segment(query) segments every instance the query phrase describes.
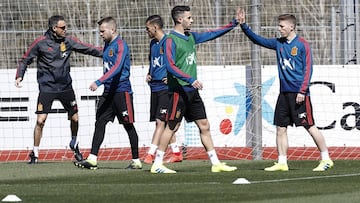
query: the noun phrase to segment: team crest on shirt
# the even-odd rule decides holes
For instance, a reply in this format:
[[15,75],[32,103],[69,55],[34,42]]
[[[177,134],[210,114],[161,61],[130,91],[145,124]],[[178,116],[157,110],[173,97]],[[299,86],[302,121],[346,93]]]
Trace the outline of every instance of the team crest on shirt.
[[37,107],[37,111],[43,111],[43,106],[40,102]]
[[109,51],[109,55],[108,53],[109,57],[113,57],[113,50],[111,48]]
[[176,118],[180,118],[181,112],[179,109],[176,113]]
[[63,58],[67,57],[66,46],[64,42],[61,42],[60,45],[60,51],[62,52],[62,56]]
[[64,42],[61,42],[60,46],[60,50],[61,52],[65,52],[66,50],[66,46]]
[[291,54],[292,56],[296,56],[297,54],[298,48],[296,46],[291,49]]

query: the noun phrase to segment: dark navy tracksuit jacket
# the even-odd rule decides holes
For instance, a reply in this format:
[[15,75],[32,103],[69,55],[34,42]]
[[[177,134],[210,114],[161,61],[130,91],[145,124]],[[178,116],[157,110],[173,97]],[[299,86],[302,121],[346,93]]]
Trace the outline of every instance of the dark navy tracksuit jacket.
[[70,73],[70,56],[73,51],[102,58],[103,53],[102,48],[83,43],[75,37],[68,35],[63,38],[56,38],[51,30],[48,30],[44,35],[36,39],[31,45],[23,56],[18,65],[15,79],[20,77],[24,78],[24,75],[27,68],[33,61],[36,56],[37,58],[37,79],[39,87],[39,91],[42,92],[52,93],[61,92],[72,89],[72,79]]

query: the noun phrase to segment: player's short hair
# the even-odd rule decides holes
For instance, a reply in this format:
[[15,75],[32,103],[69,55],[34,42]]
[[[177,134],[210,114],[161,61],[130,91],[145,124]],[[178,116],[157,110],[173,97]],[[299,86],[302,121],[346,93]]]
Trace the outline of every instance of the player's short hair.
[[181,23],[176,19],[180,18],[178,17],[184,13],[184,12],[189,11],[190,11],[190,7],[188,6],[175,6],[171,11],[171,15],[173,20],[175,24],[175,25]]
[[59,15],[53,15],[55,16],[51,16],[48,20],[48,25],[49,29],[51,29],[56,26],[57,26],[58,22],[61,21],[65,21],[65,18],[63,16]]
[[162,20],[161,16],[157,15],[153,15],[149,16],[146,20],[146,23],[148,23],[148,22],[152,24],[156,24],[162,29],[164,24],[163,19]]
[[113,17],[109,16],[107,17],[105,17],[98,21],[97,23],[99,26],[105,23],[110,24],[113,26],[114,26],[114,27],[116,31],[117,27],[116,21]]
[[295,16],[291,14],[283,14],[279,16],[278,17],[278,21],[285,21],[283,20],[291,22],[294,26],[294,30],[296,27],[296,22],[297,24],[296,20],[297,21]]

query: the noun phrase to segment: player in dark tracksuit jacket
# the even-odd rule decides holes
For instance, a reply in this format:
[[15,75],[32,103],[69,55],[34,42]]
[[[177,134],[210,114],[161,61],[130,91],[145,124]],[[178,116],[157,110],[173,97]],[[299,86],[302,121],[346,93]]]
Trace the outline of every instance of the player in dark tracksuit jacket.
[[102,57],[102,48],[83,43],[75,37],[66,34],[66,24],[63,16],[53,16],[49,18],[49,28],[44,35],[35,40],[23,56],[18,65],[15,79],[17,87],[21,87],[21,82],[28,66],[33,62],[34,58],[37,58],[37,79],[39,87],[39,93],[36,112],[37,116],[37,120],[34,132],[34,147],[33,151],[30,155],[30,164],[37,163],[38,153],[40,141],[44,124],[53,102],[56,99],[60,101],[65,109],[68,113],[68,117],[71,122],[71,129],[72,139],[70,143],[70,147],[75,153],[75,159],[81,160],[82,156],[78,149],[78,145],[76,145],[76,140],[78,129],[78,110],[72,84],[72,79],[70,73],[70,58],[72,51],[94,56],[98,57]]
[[100,48],[85,44],[75,37],[68,35],[65,37],[57,37],[52,30],[48,29],[45,34],[34,41],[24,55],[19,63],[16,74],[16,79],[20,77],[23,78],[27,68],[33,61],[34,58],[37,57],[37,79],[40,92],[54,93],[63,92],[68,90],[72,90],[72,79],[70,75],[70,58],[72,51],[94,56],[101,57],[102,55],[102,48]]

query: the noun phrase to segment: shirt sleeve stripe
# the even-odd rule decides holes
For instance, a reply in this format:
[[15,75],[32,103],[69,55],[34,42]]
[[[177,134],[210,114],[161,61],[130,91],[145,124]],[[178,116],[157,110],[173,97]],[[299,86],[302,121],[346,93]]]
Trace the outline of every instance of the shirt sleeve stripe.
[[170,38],[168,38],[166,42],[166,57],[168,61],[169,65],[170,66],[168,66],[170,70],[169,70],[175,77],[179,77],[181,80],[180,76],[184,78],[191,78],[191,76],[187,74],[186,74],[179,69],[175,64],[174,60],[172,56],[172,52],[173,48],[172,46],[173,40]]
[[305,72],[303,82],[300,89],[300,92],[305,94],[307,92],[306,90],[308,89],[311,76],[312,63],[311,54],[310,45],[302,38],[300,38],[299,41],[303,43],[305,48],[305,60],[306,58],[305,65]]

